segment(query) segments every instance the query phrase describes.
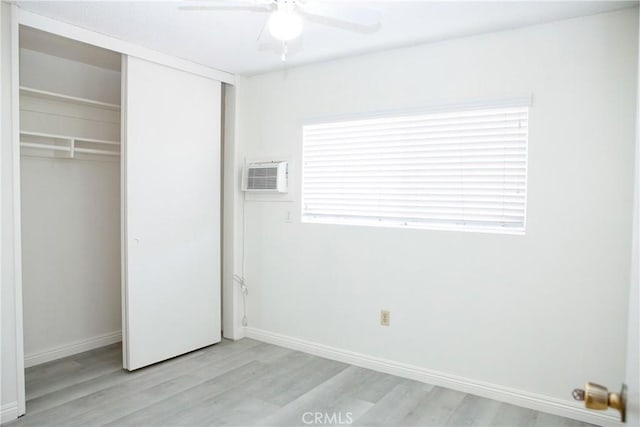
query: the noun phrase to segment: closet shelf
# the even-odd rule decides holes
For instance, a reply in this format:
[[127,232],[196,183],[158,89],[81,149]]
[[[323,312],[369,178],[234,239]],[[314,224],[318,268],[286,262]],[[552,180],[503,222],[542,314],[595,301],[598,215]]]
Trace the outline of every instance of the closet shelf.
[[65,140],[73,140],[81,142],[93,143],[100,144],[111,145],[115,145],[119,146],[121,142],[117,141],[98,139],[79,137],[67,135],[54,134],[50,133],[35,132],[25,131],[20,131],[20,136],[29,136],[47,138]]
[[62,94],[23,86],[20,86],[20,90],[21,94],[34,96],[45,99],[51,99],[96,107],[106,109],[118,111],[120,110],[120,105],[98,101],[89,99]]
[[[75,154],[87,154],[111,156],[119,156],[121,152],[113,150],[108,150],[96,148],[92,148],[91,144],[95,144],[93,147],[102,145],[119,147],[120,143],[116,141],[88,138],[37,132],[21,131],[20,134],[21,139],[20,146],[26,148],[64,152],[68,153],[68,158],[75,158]],[[54,141],[52,143],[42,142],[41,139],[49,139]],[[40,139],[38,142],[30,141],[28,137]],[[78,144],[90,145],[89,147],[83,146],[78,146]],[[56,145],[63,142],[66,145]]]

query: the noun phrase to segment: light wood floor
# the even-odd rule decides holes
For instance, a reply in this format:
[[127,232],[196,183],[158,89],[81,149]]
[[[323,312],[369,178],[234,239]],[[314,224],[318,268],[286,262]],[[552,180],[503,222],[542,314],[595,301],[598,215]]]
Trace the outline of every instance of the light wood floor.
[[90,425],[178,425],[291,426],[313,421],[317,412],[325,424],[353,421],[353,425],[402,426],[494,426],[583,427],[589,425],[530,410],[317,357],[248,339],[235,342],[228,341],[131,373],[122,370],[120,345],[114,345],[27,369],[26,379],[27,401],[27,415],[6,425],[13,427],[55,425],[71,426]]

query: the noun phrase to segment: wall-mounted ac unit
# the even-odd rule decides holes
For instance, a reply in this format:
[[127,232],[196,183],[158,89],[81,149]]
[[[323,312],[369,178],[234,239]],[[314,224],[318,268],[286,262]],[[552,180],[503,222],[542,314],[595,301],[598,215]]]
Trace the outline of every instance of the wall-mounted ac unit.
[[288,184],[288,162],[261,162],[259,163],[252,163],[246,166],[243,175],[243,190],[250,192],[273,192],[286,193]]

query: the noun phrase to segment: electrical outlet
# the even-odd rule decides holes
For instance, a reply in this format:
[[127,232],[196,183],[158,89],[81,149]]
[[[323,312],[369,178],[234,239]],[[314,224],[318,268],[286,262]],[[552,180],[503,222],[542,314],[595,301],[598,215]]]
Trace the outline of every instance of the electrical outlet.
[[380,324],[383,326],[389,326],[390,324],[390,311],[386,310],[381,310],[380,315]]

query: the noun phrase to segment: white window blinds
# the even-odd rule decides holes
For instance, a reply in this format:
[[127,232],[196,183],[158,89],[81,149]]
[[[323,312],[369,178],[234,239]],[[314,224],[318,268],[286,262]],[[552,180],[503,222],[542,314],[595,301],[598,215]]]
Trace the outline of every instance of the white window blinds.
[[372,118],[305,125],[303,129],[302,218],[304,222],[339,223],[426,228],[465,229],[523,233],[525,226],[528,106],[520,106],[399,115],[376,116]]

